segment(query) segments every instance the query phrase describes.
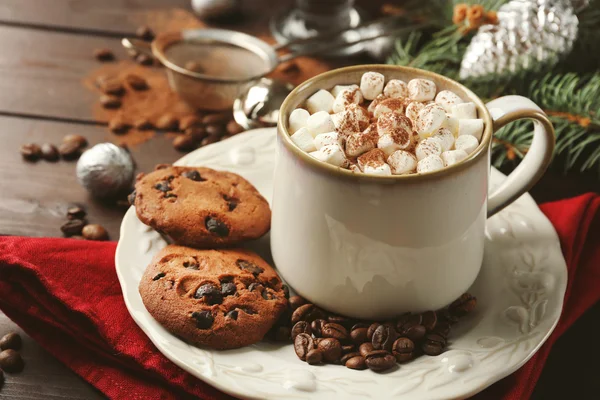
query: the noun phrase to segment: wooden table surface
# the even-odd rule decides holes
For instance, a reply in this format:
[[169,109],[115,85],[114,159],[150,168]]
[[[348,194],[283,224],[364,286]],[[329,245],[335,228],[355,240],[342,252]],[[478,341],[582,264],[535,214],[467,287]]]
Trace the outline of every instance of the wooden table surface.
[[[110,139],[106,126],[107,121],[93,113],[97,95],[84,87],[82,81],[98,64],[91,55],[94,48],[104,47],[113,49],[119,58],[125,58],[125,52],[120,48],[119,38],[125,35],[132,36],[139,25],[146,24],[158,29],[163,28],[174,18],[189,18],[189,0],[0,0],[0,153],[0,235],[61,236],[59,228],[64,219],[65,211],[72,204],[82,205],[88,210],[89,220],[100,223],[107,228],[113,240],[117,240],[119,227],[124,209],[94,202],[77,183],[74,171],[75,162],[27,163],[22,160],[18,150],[21,144],[28,142],[57,143],[68,133],[83,134],[92,145]],[[581,363],[584,359],[597,360],[600,354],[596,338],[600,336],[600,306],[596,305],[557,343],[534,394],[535,399],[561,398],[569,395],[577,398],[600,392],[599,363]],[[23,354],[28,366],[22,374],[6,375],[6,383],[0,391],[0,399],[100,399],[105,397],[51,356],[0,312],[0,335],[10,331],[21,331],[25,342]],[[563,198],[598,189],[598,181],[592,176],[562,176],[549,172],[531,192],[536,201],[541,202]],[[288,2],[243,1],[243,18],[227,23],[225,27],[249,32],[264,37],[268,36],[267,19]],[[172,149],[169,138],[158,134],[152,141],[130,148],[140,171],[149,171],[155,163],[174,162],[181,154]],[[315,64],[321,61],[306,60],[309,75]],[[374,8],[373,2],[363,1],[363,6]],[[579,348],[588,348],[584,356]]]

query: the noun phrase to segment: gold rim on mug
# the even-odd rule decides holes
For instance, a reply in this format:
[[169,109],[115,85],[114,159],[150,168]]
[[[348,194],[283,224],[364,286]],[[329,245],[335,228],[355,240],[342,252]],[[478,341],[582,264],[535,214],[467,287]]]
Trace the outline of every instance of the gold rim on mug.
[[[381,182],[410,181],[441,178],[453,173],[457,173],[467,168],[481,158],[485,156],[492,138],[494,130],[494,124],[487,108],[480,98],[467,88],[454,80],[432,72],[414,68],[379,64],[371,64],[346,67],[333,70],[320,74],[304,82],[295,88],[284,101],[280,110],[277,128],[279,138],[286,147],[290,151],[299,159],[308,165],[318,170],[345,178]],[[442,82],[446,88],[453,87],[464,93],[469,100],[476,104],[480,118],[484,120],[484,130],[480,144],[467,158],[456,164],[432,172],[385,176],[362,173],[339,167],[317,160],[296,146],[291,139],[288,130],[288,120],[291,112],[291,108],[301,104],[311,95],[320,89],[332,89],[321,84],[332,77],[357,72],[366,72],[372,71],[381,73],[388,79],[399,72],[403,72],[413,78],[427,78],[435,81],[438,88]],[[302,98],[301,102],[296,101],[298,97]],[[346,82],[336,84],[350,84]]]

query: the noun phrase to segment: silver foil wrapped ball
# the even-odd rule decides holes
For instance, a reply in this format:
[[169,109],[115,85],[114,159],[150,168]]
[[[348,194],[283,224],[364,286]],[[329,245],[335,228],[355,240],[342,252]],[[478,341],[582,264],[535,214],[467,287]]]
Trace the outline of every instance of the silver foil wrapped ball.
[[110,198],[130,191],[134,177],[135,169],[135,165],[130,153],[123,148],[110,143],[102,143],[96,145],[83,153],[77,162],[76,172],[79,183],[89,191],[94,197],[101,198]]

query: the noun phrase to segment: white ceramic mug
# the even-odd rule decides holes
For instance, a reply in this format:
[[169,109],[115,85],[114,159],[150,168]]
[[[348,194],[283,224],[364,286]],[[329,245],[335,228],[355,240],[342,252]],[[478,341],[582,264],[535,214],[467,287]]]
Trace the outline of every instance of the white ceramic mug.
[[[408,311],[418,312],[440,309],[468,290],[479,272],[483,257],[485,223],[487,218],[509,204],[530,188],[541,176],[551,160],[554,144],[553,128],[546,115],[529,99],[518,96],[507,96],[492,101],[486,105],[473,93],[455,81],[427,71],[388,65],[363,65],[330,71],[304,82],[288,96],[281,109],[278,127],[278,153],[275,173],[272,212],[271,245],[274,261],[281,275],[299,295],[330,311],[355,318],[386,319]],[[360,82],[361,74],[368,71],[378,71],[388,79],[409,80],[420,76],[435,81],[439,90],[451,90],[465,100],[474,102],[485,127],[480,146],[462,162],[432,173],[397,176],[372,176],[354,172],[317,161],[298,148],[289,137],[287,121],[291,112],[319,89],[331,89],[334,85]],[[507,123],[526,117],[534,121],[533,143],[524,159],[499,188],[488,196],[492,133]]]

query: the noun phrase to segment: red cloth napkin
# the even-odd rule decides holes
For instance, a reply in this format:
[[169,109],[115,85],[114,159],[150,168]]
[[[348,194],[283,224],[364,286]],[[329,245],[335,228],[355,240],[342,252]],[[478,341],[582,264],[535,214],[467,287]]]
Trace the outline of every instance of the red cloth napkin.
[[[125,307],[114,267],[115,243],[95,243],[66,239],[3,237],[0,241],[0,309],[50,352],[70,368],[109,397],[117,399],[177,399],[195,397],[206,399],[226,399],[231,398],[183,371],[162,356],[131,318]],[[542,205],[541,209],[546,214],[557,230],[569,270],[569,278],[563,314],[557,328],[535,356],[518,371],[479,394],[476,398],[509,399],[524,399],[530,397],[553,343],[571,324],[600,298],[600,212],[600,196],[589,194],[572,199]]]

